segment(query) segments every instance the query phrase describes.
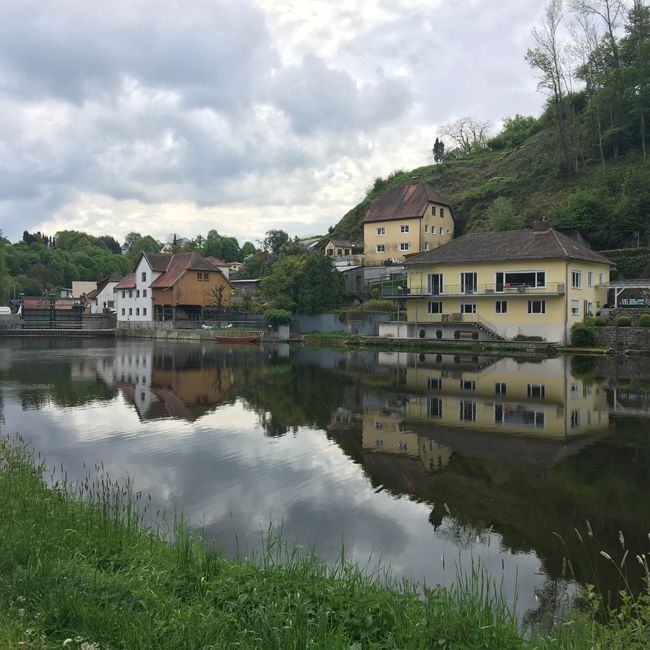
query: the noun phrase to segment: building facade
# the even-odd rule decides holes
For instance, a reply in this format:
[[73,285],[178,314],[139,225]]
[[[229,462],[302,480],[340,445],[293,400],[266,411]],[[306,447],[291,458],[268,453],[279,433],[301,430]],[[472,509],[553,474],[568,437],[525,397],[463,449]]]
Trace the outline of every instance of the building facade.
[[409,256],[434,249],[452,240],[455,226],[452,208],[431,186],[425,183],[415,183],[390,190],[371,206],[364,219],[364,262],[369,264],[394,263],[402,262]]
[[408,336],[443,339],[482,338],[486,337],[510,339],[519,335],[540,337],[547,341],[564,343],[568,341],[571,326],[605,306],[612,263],[580,242],[552,229],[544,222],[539,222],[534,229],[492,233],[474,233],[462,236],[446,245],[414,257],[405,263],[407,271],[407,287],[402,299],[406,302]]

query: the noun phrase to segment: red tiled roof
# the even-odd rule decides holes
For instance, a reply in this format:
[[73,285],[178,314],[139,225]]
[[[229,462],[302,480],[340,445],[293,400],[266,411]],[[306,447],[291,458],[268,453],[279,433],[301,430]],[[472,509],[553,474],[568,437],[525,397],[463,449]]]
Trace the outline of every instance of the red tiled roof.
[[429,203],[435,203],[450,207],[449,203],[440,196],[429,184],[420,182],[393,188],[387,192],[371,205],[363,221],[370,222],[421,217]]
[[135,272],[131,272],[121,279],[114,288],[114,290],[127,289],[134,289],[136,285]]
[[168,288],[172,286],[188,271],[193,271],[214,272],[221,273],[218,268],[193,251],[188,253],[179,253],[172,256],[166,271],[151,284],[152,289]]

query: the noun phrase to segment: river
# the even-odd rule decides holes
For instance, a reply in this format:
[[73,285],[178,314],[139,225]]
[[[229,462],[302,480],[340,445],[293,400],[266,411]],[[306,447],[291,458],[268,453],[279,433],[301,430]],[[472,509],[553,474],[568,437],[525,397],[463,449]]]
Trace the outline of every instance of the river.
[[[578,583],[598,581],[603,589],[615,592],[622,584],[598,551],[607,549],[614,558],[623,555],[618,532],[623,531],[630,559],[650,549],[650,364],[647,359],[602,357],[508,358],[467,354],[433,354],[340,351],[282,346],[271,348],[209,344],[87,340],[69,342],[58,340],[4,340],[0,344],[0,400],[2,436],[21,434],[54,466],[63,465],[72,481],[99,462],[118,481],[132,480],[135,490],[150,494],[155,508],[183,512],[196,530],[216,543],[229,557],[246,556],[262,548],[270,524],[290,544],[312,549],[333,563],[343,548],[346,557],[373,571],[380,567],[429,585],[451,585],[473,564],[482,563],[529,624],[562,609]],[[630,581],[638,587],[639,576],[633,560],[628,560]]]

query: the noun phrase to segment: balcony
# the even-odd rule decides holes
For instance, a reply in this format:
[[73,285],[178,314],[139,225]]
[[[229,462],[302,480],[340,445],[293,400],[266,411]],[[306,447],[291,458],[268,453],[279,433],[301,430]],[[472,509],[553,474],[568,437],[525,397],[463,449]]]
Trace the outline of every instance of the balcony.
[[443,291],[431,290],[426,287],[412,287],[389,285],[382,285],[381,290],[381,297],[386,298],[449,298],[460,297],[464,298],[471,297],[488,297],[495,296],[501,299],[506,298],[524,296],[528,297],[539,296],[561,296],[565,294],[565,283],[546,283],[546,286],[537,286],[498,284],[482,284],[472,288],[464,287],[460,285],[443,285]]

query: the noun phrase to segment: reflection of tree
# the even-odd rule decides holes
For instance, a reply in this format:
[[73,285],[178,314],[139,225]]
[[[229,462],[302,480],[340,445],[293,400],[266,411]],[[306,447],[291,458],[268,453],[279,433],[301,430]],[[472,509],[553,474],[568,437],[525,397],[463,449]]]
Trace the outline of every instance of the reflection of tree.
[[559,620],[567,620],[569,607],[572,595],[571,585],[566,580],[547,577],[543,585],[534,591],[538,605],[537,609],[527,611],[523,618],[524,625],[534,633],[541,635],[549,634],[554,623]]
[[333,371],[311,366],[302,366],[291,362],[272,360],[265,365],[248,366],[245,371],[238,369],[236,381],[238,393],[251,403],[260,416],[261,423],[267,435],[274,436],[284,435],[287,431],[299,426],[314,426],[325,430],[331,420],[333,412],[343,403],[344,391],[344,383],[339,375]]

